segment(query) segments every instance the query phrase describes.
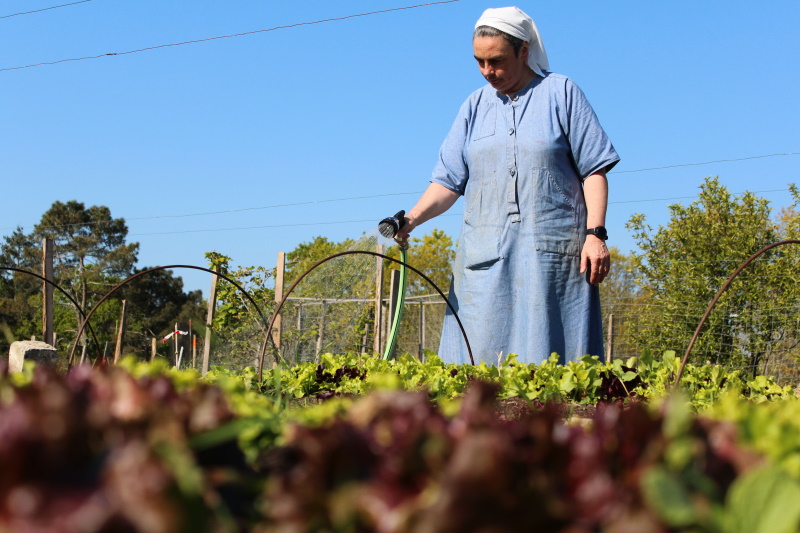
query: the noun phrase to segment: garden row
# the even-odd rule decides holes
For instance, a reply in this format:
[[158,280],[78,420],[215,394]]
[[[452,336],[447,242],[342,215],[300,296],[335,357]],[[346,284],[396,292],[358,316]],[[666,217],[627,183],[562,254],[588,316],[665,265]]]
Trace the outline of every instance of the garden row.
[[[232,372],[216,369],[205,377],[129,361],[119,367],[77,368],[64,377],[45,368],[27,367],[23,374],[0,376],[0,532],[173,532],[192,531],[313,532],[624,531],[797,532],[800,526],[800,403],[791,389],[779,387],[766,378],[747,379],[716,367],[687,367],[681,394],[666,395],[680,362],[670,354],[606,365],[592,358],[562,366],[552,361],[536,366],[507,360],[497,367],[446,365],[433,356],[425,364],[408,357],[389,362],[358,355],[324,356],[319,364],[276,368],[258,380],[254,371]],[[515,397],[526,409],[499,414],[498,404]],[[570,417],[589,405],[591,418]]]

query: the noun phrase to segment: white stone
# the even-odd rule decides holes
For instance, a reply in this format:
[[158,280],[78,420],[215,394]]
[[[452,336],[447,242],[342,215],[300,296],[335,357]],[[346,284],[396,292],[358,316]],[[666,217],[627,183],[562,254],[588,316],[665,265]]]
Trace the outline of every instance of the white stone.
[[9,351],[9,373],[22,372],[24,360],[31,360],[39,364],[55,365],[57,358],[57,352],[54,347],[44,342],[38,341],[16,341],[11,344]]

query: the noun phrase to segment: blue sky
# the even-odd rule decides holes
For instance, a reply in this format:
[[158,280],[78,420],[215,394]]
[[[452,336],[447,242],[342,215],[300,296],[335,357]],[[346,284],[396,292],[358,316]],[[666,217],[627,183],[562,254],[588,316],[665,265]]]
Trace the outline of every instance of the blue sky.
[[[395,0],[345,1],[93,0],[27,15],[7,16],[72,2],[68,0],[4,0],[0,9],[0,147],[0,235],[9,235],[17,225],[29,230],[55,200],[110,206],[113,215],[128,220],[131,241],[140,242],[139,267],[181,263],[205,266],[204,252],[215,250],[232,257],[236,265],[275,266],[277,252],[288,251],[320,234],[337,241],[374,230],[376,220],[412,205],[427,183],[440,145],[463,99],[483,83],[472,57],[470,31],[484,8],[509,5],[463,0],[127,54],[10,70],[14,67],[132,50],[411,6],[422,2]],[[800,148],[799,2],[778,0],[761,3],[739,1],[605,2],[576,0],[571,2],[524,2],[516,4],[535,18],[554,71],[572,77],[587,95],[622,158],[610,179],[609,242],[627,252],[636,246],[624,225],[633,213],[645,213],[653,226],[668,222],[668,203],[691,201],[705,176],[717,175],[732,192],[757,191],[777,208],[790,204],[787,184],[795,181]],[[436,226],[457,237],[462,209],[460,201],[448,213],[416,230],[424,233]],[[179,271],[189,289],[208,289],[207,274]],[[792,153],[787,155],[642,171],[649,168]]]

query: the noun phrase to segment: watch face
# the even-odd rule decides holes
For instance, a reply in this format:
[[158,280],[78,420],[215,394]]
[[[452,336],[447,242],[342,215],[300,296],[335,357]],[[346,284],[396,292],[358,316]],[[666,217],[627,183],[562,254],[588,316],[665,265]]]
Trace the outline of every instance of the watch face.
[[587,234],[592,234],[603,240],[607,240],[608,237],[606,228],[602,226],[598,226],[600,227],[592,228],[587,230]]

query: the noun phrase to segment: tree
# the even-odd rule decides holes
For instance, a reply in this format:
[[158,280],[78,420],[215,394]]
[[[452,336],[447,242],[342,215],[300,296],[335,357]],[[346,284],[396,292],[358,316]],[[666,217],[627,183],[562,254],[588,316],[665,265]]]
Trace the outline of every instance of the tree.
[[[217,280],[215,313],[212,328],[212,349],[214,353],[214,364],[220,366],[237,367],[254,365],[263,343],[268,323],[274,309],[274,291],[271,286],[274,279],[274,269],[268,269],[262,266],[231,268],[232,258],[215,251],[205,253],[211,268],[234,280],[248,295],[221,277]],[[253,299],[263,315],[263,320],[247,296]]]
[[38,237],[52,239],[54,243],[56,276],[70,289],[83,309],[88,311],[87,306],[91,299],[107,291],[102,288],[98,290],[91,286],[108,287],[110,280],[128,277],[131,273],[136,262],[139,244],[135,243],[126,244],[128,229],[124,219],[111,217],[110,210],[107,206],[93,206],[87,209],[83,203],[73,200],[66,203],[56,201],[42,217],[41,222],[34,227],[34,234]]
[[[41,244],[44,237],[54,240],[55,281],[73,297],[86,312],[111,288],[134,273],[139,243],[126,243],[128,229],[124,219],[112,217],[109,208],[104,206],[85,207],[83,203],[75,201],[63,203],[57,201],[46,211],[30,235],[18,228],[9,236],[4,237],[0,250],[0,265],[21,268],[37,273],[41,273]],[[170,272],[158,271],[128,285],[105,302],[92,317],[92,327],[101,343],[111,341],[120,315],[121,299],[129,299],[128,339],[133,339],[140,331],[142,339],[162,333],[177,320],[203,316],[200,291],[184,294],[181,279]],[[42,282],[35,277],[5,272],[0,272],[0,339],[8,342],[41,334]],[[73,344],[65,333],[76,332],[82,318],[71,302],[56,290],[55,295],[55,328],[63,347]]]
[[[121,295],[128,303],[128,331],[140,332],[143,343],[141,347],[144,352],[148,347],[148,338],[160,338],[173,331],[175,323],[186,330],[191,322],[195,332],[201,331],[205,316],[202,294],[200,290],[184,293],[182,278],[174,276],[172,270],[156,270],[137,278],[125,286]],[[134,274],[147,270],[147,268],[137,269]]]
[[640,351],[633,341],[633,333],[636,329],[636,318],[646,312],[648,299],[648,292],[642,285],[642,276],[633,257],[622,253],[616,246],[609,249],[611,260],[611,271],[600,286],[603,322],[606,339],[608,336],[608,329],[611,323],[608,318],[613,314],[613,346],[605,346],[606,353],[616,358],[624,358],[640,355]]
[[[421,271],[435,283],[446,295],[449,289],[452,267],[456,252],[452,239],[442,230],[435,228],[428,234],[424,235],[420,238],[412,237],[409,242],[408,259],[408,264]],[[414,296],[436,294],[435,289],[416,273],[410,272],[407,287],[407,295]],[[400,254],[398,246],[393,246],[387,252],[388,256],[399,259]],[[391,264],[389,268],[399,268],[397,264]]]
[[[35,277],[16,272],[0,270],[0,327],[4,331],[0,337],[0,350],[7,352],[9,345],[19,338],[28,338],[41,332],[41,282]],[[0,248],[0,266],[20,269],[40,273],[39,261],[34,252],[36,246],[33,236],[25,234],[20,226],[11,235],[4,237],[4,241]]]
[[[772,219],[769,202],[749,192],[736,198],[715,178],[707,178],[701,186],[698,199],[688,206],[670,205],[670,222],[654,232],[642,214],[633,215],[628,224],[641,251],[632,255],[645,280],[644,285],[656,312],[649,312],[640,317],[637,335],[640,344],[660,350],[671,349],[684,351],[706,308],[724,282],[743,261],[765,245],[778,241],[788,232],[797,234],[796,216],[782,230],[780,224]],[[800,276],[797,269],[798,250],[785,247],[764,256],[746,269],[719,300],[692,352],[692,361],[747,365],[754,373],[768,362],[777,340],[794,338]],[[797,203],[797,191],[793,189]]]

